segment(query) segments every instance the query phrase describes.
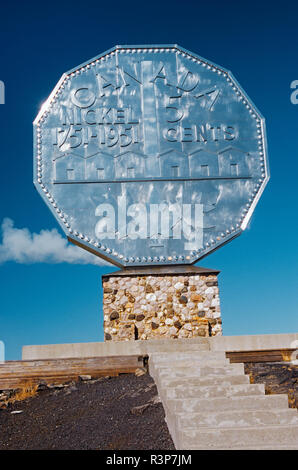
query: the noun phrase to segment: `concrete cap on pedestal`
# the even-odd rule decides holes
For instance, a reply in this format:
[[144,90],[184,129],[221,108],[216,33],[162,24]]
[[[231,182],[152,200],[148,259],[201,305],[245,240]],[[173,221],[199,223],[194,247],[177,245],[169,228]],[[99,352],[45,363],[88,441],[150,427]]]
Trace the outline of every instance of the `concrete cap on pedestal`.
[[219,275],[220,271],[202,267],[190,265],[178,265],[174,266],[168,265],[170,266],[158,266],[127,268],[102,275],[102,278],[124,276],[151,276],[182,275]]

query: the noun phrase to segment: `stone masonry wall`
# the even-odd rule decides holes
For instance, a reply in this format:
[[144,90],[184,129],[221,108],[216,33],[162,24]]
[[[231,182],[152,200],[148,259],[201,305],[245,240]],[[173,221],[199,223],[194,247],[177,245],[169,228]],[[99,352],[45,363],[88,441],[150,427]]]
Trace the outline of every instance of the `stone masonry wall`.
[[213,336],[222,334],[222,326],[217,275],[213,274],[204,274],[196,275],[187,274],[183,275],[162,275],[103,277],[103,286],[104,292],[103,296],[104,324],[105,340],[122,341],[139,339],[144,340],[164,337],[175,338],[189,338],[199,336]]

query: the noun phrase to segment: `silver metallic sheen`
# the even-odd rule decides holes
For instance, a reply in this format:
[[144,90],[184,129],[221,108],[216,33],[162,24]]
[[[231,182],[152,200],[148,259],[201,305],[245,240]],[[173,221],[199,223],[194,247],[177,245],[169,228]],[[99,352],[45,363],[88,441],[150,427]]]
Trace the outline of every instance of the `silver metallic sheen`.
[[257,203],[269,179],[265,125],[264,119],[230,72],[177,45],[152,45],[148,46],[117,46],[64,74],[34,120],[34,184],[67,236],[69,240],[118,266],[124,266],[192,264],[239,235],[246,227]]

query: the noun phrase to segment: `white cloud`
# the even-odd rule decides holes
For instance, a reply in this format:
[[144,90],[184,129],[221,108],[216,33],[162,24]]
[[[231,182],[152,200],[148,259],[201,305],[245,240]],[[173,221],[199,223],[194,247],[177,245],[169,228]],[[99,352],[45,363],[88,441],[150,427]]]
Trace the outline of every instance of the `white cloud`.
[[62,263],[108,265],[105,261],[98,257],[89,253],[83,249],[68,243],[67,239],[62,237],[56,229],[48,230],[41,230],[40,233],[32,233],[26,228],[21,229],[14,227],[13,221],[8,218],[4,218],[2,225],[2,244],[0,244],[0,264],[9,261],[13,261],[24,264],[44,262],[42,263]]

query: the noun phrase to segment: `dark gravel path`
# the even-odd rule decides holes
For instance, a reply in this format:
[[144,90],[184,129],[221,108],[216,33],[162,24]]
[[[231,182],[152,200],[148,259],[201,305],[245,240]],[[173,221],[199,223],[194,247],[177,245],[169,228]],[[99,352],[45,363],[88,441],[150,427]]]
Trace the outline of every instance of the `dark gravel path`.
[[[111,450],[173,450],[174,446],[164,420],[164,411],[161,403],[154,403],[153,398],[158,394],[155,385],[149,374],[138,377],[132,374],[115,377],[102,379],[93,383],[81,382],[69,387],[57,390],[49,390],[41,391],[34,397],[10,406],[6,410],[0,409],[0,450],[9,449],[80,449]],[[134,415],[130,409],[150,403],[147,407],[135,410]],[[11,411],[22,410],[21,414],[11,414]]]
[[288,394],[289,400],[289,406],[293,408],[298,408],[298,366],[288,363],[282,362],[284,363],[245,363],[245,373],[250,375],[252,383],[264,383],[266,394],[281,394],[283,393]]

